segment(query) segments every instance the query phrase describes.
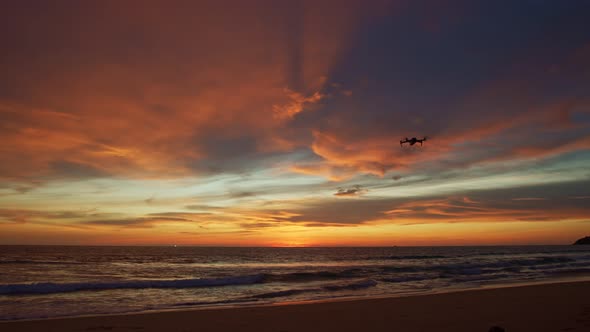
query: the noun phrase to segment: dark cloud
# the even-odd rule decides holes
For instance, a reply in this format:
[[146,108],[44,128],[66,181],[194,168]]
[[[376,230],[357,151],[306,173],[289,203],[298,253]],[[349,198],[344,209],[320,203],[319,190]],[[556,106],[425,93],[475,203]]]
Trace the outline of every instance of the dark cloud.
[[184,218],[178,217],[145,217],[135,218],[113,219],[102,219],[85,221],[79,224],[95,226],[114,226],[134,228],[150,228],[159,223],[174,222],[192,222],[192,220]]
[[185,209],[192,210],[206,210],[204,211],[213,210],[219,210],[224,209],[223,207],[208,205],[204,205],[194,204],[192,205],[188,205],[184,207]]
[[518,198],[514,198],[511,200],[520,201],[542,201],[547,199],[540,197],[520,197]]
[[244,191],[240,191],[238,192],[230,192],[229,195],[230,198],[236,198],[234,199],[244,198],[253,197],[259,194],[258,192]]
[[250,230],[255,229],[263,229],[271,227],[276,227],[278,223],[274,222],[252,222],[250,223],[243,223],[239,224],[242,228]]
[[342,188],[338,189],[338,191],[333,195],[340,197],[354,197],[359,196],[368,192],[368,190],[363,188],[359,185],[356,185],[351,188],[345,188],[347,189]]
[[168,212],[152,213],[138,217],[120,218],[121,214],[104,213],[100,213],[95,210],[75,211],[48,211],[30,210],[0,209],[0,222],[11,223],[39,223],[50,224],[55,222],[61,226],[68,224],[82,226],[107,226],[142,227],[152,227],[158,223],[175,222],[200,222],[200,217],[212,215],[210,213],[205,212],[197,213],[175,212]]
[[316,225],[322,224],[331,225],[357,225],[385,217],[384,212],[389,210],[396,204],[396,200],[388,199],[356,200],[341,200],[337,200],[323,201],[311,204],[307,204],[304,208],[288,211],[297,215],[287,219],[291,222],[301,222],[310,223]]
[[151,213],[147,215],[149,216],[153,216],[157,217],[161,216],[168,217],[178,217],[187,218],[194,217],[211,215],[213,213],[205,212],[201,212],[197,213],[191,212],[192,213],[180,212],[160,212],[158,213]]
[[29,222],[34,223],[41,223],[47,221],[57,222],[61,221],[76,220],[101,217],[112,217],[114,214],[106,213],[98,213],[95,209],[89,210],[54,211],[31,210],[21,209],[0,209],[0,219],[6,222],[19,223],[25,223]]
[[[357,225],[379,220],[386,222],[405,224],[446,222],[497,221],[507,222],[514,221],[556,221],[568,219],[583,219],[590,218],[590,207],[584,199],[570,199],[570,197],[580,197],[589,196],[590,181],[581,181],[538,185],[516,188],[468,191],[454,195],[380,199],[346,200],[330,200],[308,204],[300,209],[288,210],[296,216],[290,216],[284,221],[303,223],[314,226],[349,225]],[[518,200],[518,198],[544,196],[545,200]],[[412,223],[406,223],[410,218]]]

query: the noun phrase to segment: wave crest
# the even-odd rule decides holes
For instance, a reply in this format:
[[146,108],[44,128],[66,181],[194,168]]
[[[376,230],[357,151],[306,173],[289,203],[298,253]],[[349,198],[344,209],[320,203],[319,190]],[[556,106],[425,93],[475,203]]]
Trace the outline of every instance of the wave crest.
[[254,284],[263,282],[264,275],[250,275],[244,276],[217,278],[184,279],[172,280],[134,280],[114,282],[74,283],[46,283],[16,284],[0,285],[0,295],[44,294],[60,293],[82,291],[91,291],[121,289],[165,288],[184,288],[213,287]]

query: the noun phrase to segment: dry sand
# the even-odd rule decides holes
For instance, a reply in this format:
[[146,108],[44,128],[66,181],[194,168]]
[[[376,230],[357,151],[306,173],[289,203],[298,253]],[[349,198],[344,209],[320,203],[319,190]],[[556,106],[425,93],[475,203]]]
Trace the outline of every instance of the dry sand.
[[0,323],[0,332],[17,331],[163,331],[257,331],[287,332],[338,331],[396,331],[405,332],[420,331],[487,332],[492,325],[503,326],[507,332],[526,331],[534,332],[547,331],[590,331],[590,282],[586,281],[477,290],[396,298],[386,298],[301,304],[232,308],[221,308],[122,315],[100,316]]

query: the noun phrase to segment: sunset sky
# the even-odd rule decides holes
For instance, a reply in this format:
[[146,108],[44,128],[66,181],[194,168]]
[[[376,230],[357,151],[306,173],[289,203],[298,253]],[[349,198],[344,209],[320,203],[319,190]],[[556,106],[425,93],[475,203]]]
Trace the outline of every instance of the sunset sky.
[[[116,244],[270,246],[567,244],[590,233],[590,1],[289,1],[59,1],[7,0],[0,3],[0,244]],[[399,146],[400,138],[429,136],[423,146]]]

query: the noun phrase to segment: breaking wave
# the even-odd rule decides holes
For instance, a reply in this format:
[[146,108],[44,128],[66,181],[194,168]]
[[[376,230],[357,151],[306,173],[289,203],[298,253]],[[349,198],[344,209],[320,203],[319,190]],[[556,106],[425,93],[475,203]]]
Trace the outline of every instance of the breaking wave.
[[267,299],[274,298],[291,296],[306,293],[311,293],[328,292],[348,290],[357,290],[364,289],[376,286],[378,283],[374,280],[369,279],[342,284],[332,284],[314,288],[292,289],[284,290],[280,291],[257,294],[250,297],[250,298],[261,299]]
[[245,276],[218,278],[186,279],[174,280],[132,280],[116,282],[75,283],[46,283],[16,284],[0,285],[0,295],[40,294],[60,293],[82,291],[91,291],[121,289],[167,288],[185,288],[212,287],[255,284],[263,281],[264,275],[252,275]]

